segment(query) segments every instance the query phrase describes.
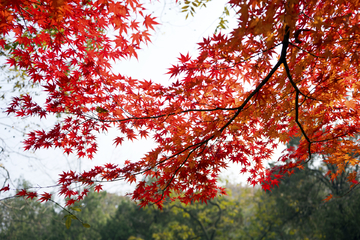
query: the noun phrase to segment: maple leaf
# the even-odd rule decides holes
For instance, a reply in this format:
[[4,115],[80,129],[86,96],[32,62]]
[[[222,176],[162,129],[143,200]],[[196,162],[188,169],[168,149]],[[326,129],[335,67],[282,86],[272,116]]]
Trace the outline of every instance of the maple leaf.
[[38,201],[42,202],[46,202],[52,199],[51,198],[52,195],[46,192],[43,192],[45,193],[39,195],[41,196],[38,200]]
[[74,199],[68,199],[66,202],[65,206],[70,206],[74,204],[75,204],[76,200]]
[[26,193],[27,197],[25,198],[29,199],[28,198],[32,199],[37,198],[37,193],[35,192],[28,192]]
[[124,138],[122,137],[116,137],[114,140],[115,146],[121,145],[124,140]]
[[136,134],[132,131],[128,131],[126,134],[128,139],[132,141],[137,139],[136,136]]
[[66,148],[65,150],[64,148],[64,153],[68,155],[74,151],[70,148]]
[[94,191],[96,192],[100,192],[102,189],[102,185],[98,185],[94,187]]
[[275,185],[279,187],[279,185],[280,181],[278,179],[274,179],[272,180],[271,181],[271,186],[275,186]]
[[27,196],[27,191],[24,189],[20,190],[16,195],[16,196],[23,197]]
[[8,183],[8,185],[0,189],[0,192],[4,191],[5,192],[10,190],[9,185]]
[[322,200],[326,202],[327,202],[333,198],[333,196],[334,195],[330,194],[324,199]]
[[146,138],[148,137],[148,131],[144,130],[140,130],[142,131],[139,131],[139,133],[142,139],[143,137]]
[[146,28],[150,28],[154,30],[154,26],[152,25],[155,25],[160,24],[154,20],[156,18],[154,17],[149,16],[151,15],[147,15],[144,17],[144,21],[143,23]]

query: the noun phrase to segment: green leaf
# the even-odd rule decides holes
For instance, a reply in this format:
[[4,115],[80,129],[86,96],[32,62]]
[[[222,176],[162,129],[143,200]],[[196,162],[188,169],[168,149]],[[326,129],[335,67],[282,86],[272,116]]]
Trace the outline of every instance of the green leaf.
[[80,212],[81,212],[81,209],[77,207],[71,207],[69,208],[75,211]]
[[69,229],[71,225],[71,218],[72,217],[68,216],[65,222],[65,225],[67,229]]
[[90,225],[86,223],[82,223],[83,227],[88,228],[92,227]]

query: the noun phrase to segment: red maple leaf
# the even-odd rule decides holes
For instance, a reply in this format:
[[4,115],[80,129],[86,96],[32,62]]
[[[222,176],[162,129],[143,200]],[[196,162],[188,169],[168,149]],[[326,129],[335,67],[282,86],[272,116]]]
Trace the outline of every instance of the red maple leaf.
[[37,198],[37,193],[35,192],[27,192],[26,196],[27,195],[26,199],[27,198],[28,200],[28,198],[32,199]]
[[8,183],[8,185],[0,189],[0,192],[5,191],[3,192],[8,191],[10,190],[9,185]]
[[149,16],[151,15],[146,15],[144,19],[144,22],[143,23],[146,28],[150,28],[154,30],[154,26],[152,25],[155,25],[160,24],[154,20],[156,18],[154,17]]
[[65,206],[69,206],[73,205],[76,201],[75,199],[68,199],[66,202]]
[[121,145],[124,139],[125,138],[120,137],[116,137],[114,140],[114,142],[116,146]]
[[262,188],[265,192],[267,190],[271,191],[271,187],[270,184],[266,183],[264,183],[262,184]]
[[96,192],[100,192],[102,189],[102,185],[96,185],[94,188],[95,193]]
[[46,202],[52,199],[51,198],[52,195],[46,192],[43,192],[45,193],[39,195],[41,196],[38,200],[38,201],[42,202]]
[[16,196],[23,197],[27,196],[27,191],[24,189],[20,190],[16,195]]

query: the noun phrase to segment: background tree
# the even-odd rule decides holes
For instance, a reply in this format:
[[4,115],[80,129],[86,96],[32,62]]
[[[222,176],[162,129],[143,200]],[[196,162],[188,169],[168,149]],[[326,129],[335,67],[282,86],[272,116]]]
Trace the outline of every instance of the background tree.
[[[1,225],[0,232],[0,238],[6,240],[15,239],[13,240],[30,239],[34,239],[34,237],[38,239],[47,239],[47,237],[51,235],[52,224],[57,223],[58,227],[62,225],[62,221],[58,217],[51,203],[42,204],[38,202],[32,201],[30,199],[26,200],[22,198],[17,198],[6,200],[0,202],[0,209],[1,207],[0,216]],[[19,189],[28,187],[30,183],[24,182],[19,182]]]
[[171,202],[165,202],[163,210],[156,209],[153,207],[139,208],[136,204],[125,198],[118,203],[116,214],[108,220],[101,233],[103,239],[127,239],[131,237],[135,237],[143,239],[153,239],[158,240],[167,239],[171,240],[196,239],[237,239],[232,237],[232,230],[238,227],[241,222],[241,206],[239,199],[233,199],[222,197],[213,200],[207,204],[195,203],[187,205],[183,204],[179,201]]
[[193,203],[186,205],[178,201],[164,204],[164,211],[170,214],[172,221],[161,231],[157,231],[157,233],[153,235],[154,239],[205,239],[209,240],[216,239],[234,239],[233,230],[239,227],[242,223],[242,207],[240,200],[238,199],[226,197],[219,197],[206,203]]
[[[359,210],[357,203],[360,196],[358,189],[352,190],[348,190],[357,187],[349,179],[349,173],[357,171],[357,166],[354,167],[350,164],[345,167],[340,175],[336,174],[337,168],[331,164],[324,164],[317,166],[323,159],[326,163],[326,156],[313,156],[313,160],[301,169],[297,169],[295,174],[284,178],[279,188],[275,188],[270,192],[263,193],[257,192],[255,200],[254,215],[247,219],[250,223],[243,231],[252,239],[355,239],[359,238],[360,233],[356,223],[358,220],[356,215]],[[297,147],[299,139],[294,138],[289,142],[288,149],[293,149]],[[335,197],[328,202],[323,200],[333,195]]]
[[141,210],[137,205],[126,198],[122,198],[117,204],[117,210],[115,215],[108,221],[106,225],[101,232],[102,239],[106,240],[111,239],[122,239],[126,240],[132,237],[136,237],[142,239],[151,239],[152,235],[151,226],[154,221],[155,215],[149,208],[145,209],[141,208]]
[[[167,239],[181,240],[186,239],[320,239],[358,239],[360,233],[358,229],[359,214],[358,201],[360,197],[358,191],[352,191],[340,198],[336,197],[327,202],[322,201],[332,190],[323,182],[318,180],[318,171],[322,172],[322,178],[330,179],[326,174],[325,168],[313,167],[302,170],[284,179],[279,188],[275,188],[271,191],[265,192],[258,188],[253,188],[230,185],[225,186],[231,190],[229,196],[216,198],[210,201],[215,204],[193,203],[186,205],[177,200],[173,202],[165,201],[163,211],[151,206],[141,208],[129,198],[103,192],[99,194],[91,193],[85,198],[81,206],[76,204],[75,207],[81,207],[82,211],[77,213],[77,217],[91,224],[91,228],[85,228],[78,222],[74,221],[70,229],[65,228],[62,217],[68,213],[50,203],[42,204],[22,198],[16,198],[1,202],[0,222],[2,227],[0,231],[1,239],[112,239],[136,240],[145,239],[152,239],[156,240]],[[349,188],[343,185],[344,190]],[[219,210],[218,205],[221,209],[221,215]]]
[[[43,204],[23,198],[14,198],[5,200],[0,202],[1,211],[0,216],[1,229],[0,230],[0,238],[5,240],[19,239],[23,240],[38,239],[56,240],[61,239],[101,239],[101,232],[108,219],[115,213],[117,204],[123,198],[113,194],[103,192],[99,194],[95,193],[91,193],[83,200],[81,205],[74,206],[83,211],[76,212],[76,216],[81,219],[84,219],[91,224],[91,228],[84,228],[80,222],[74,221],[69,229],[65,228],[63,217],[68,213],[56,205],[50,202]],[[20,182],[19,189],[29,187],[29,182]]]

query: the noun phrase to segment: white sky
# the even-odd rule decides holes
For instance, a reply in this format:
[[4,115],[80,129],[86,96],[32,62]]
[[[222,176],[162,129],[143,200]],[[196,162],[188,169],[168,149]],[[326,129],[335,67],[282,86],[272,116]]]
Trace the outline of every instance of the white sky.
[[[197,47],[196,43],[213,33],[221,15],[226,1],[220,0],[209,2],[207,8],[197,9],[196,15],[185,20],[185,14],[180,12],[180,7],[171,0],[167,3],[154,1],[147,6],[161,24],[157,26],[152,38],[152,43],[138,52],[138,60],[134,59],[130,61],[117,63],[112,70],[138,79],[148,79],[165,84],[170,80],[165,74],[171,65],[176,63],[180,53],[195,55]],[[23,138],[22,134],[8,126],[16,126],[23,129],[25,123],[21,120],[8,117],[4,113],[0,113],[0,133],[2,138],[8,146],[8,150],[17,152],[4,159],[0,154],[0,162],[10,173],[12,181],[21,177],[31,182],[35,186],[46,186],[55,184],[58,178],[58,174],[69,169],[78,170],[90,169],[94,166],[110,162],[115,163],[120,163],[127,159],[137,160],[148,150],[154,144],[150,141],[125,142],[121,147],[115,147],[112,143],[117,132],[110,132],[99,136],[98,141],[99,145],[98,152],[93,160],[84,159],[80,160],[73,155],[64,156],[60,150],[41,150],[34,153],[29,152],[23,154],[21,141]],[[247,178],[239,174],[239,169],[231,165],[231,168],[223,172],[222,177],[234,183],[245,182]],[[132,187],[122,181],[104,185],[107,191],[124,193],[131,191]],[[42,128],[50,129],[56,119],[48,119],[39,123]],[[4,179],[4,171],[0,168],[0,187]],[[232,19],[232,24],[236,24],[235,18]],[[1,110],[5,110],[5,106],[1,106]],[[28,119],[29,122],[39,121]],[[25,154],[31,157],[25,157],[21,155]]]

